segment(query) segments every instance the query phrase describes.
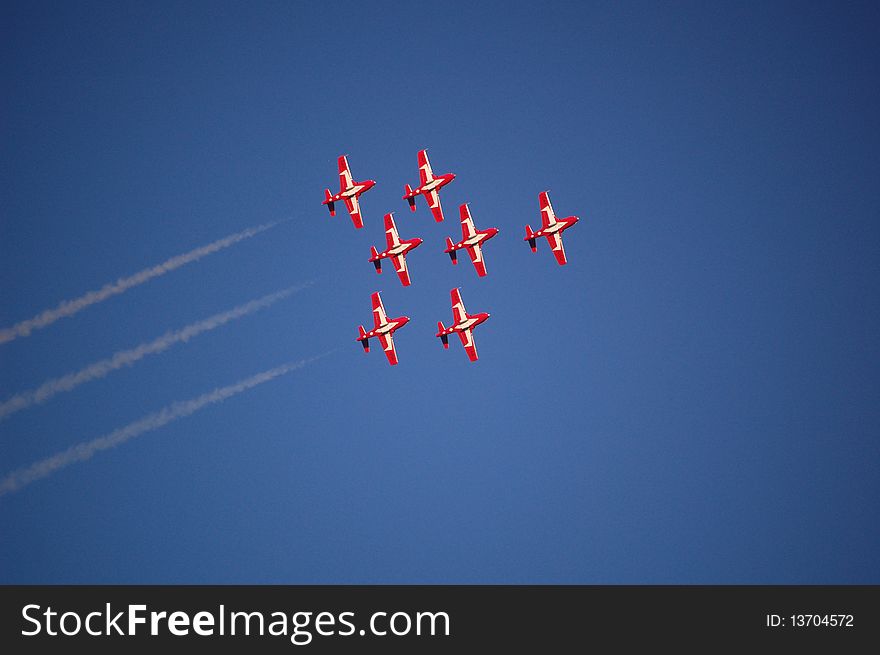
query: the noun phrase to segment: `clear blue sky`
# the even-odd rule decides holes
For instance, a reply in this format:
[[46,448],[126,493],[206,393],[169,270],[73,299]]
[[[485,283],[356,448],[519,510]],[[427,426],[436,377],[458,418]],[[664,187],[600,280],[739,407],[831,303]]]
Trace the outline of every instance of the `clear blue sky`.
[[[276,304],[0,421],[0,476],[161,409],[286,362],[337,349],[319,361],[0,497],[0,583],[880,583],[880,352],[880,228],[878,7],[872,3],[446,3],[424,15],[415,6],[386,3],[18,3],[5,3],[0,16],[0,327],[7,327],[80,294],[252,225],[288,218],[286,223],[0,347],[0,400],[248,300],[313,279],[316,284]],[[443,251],[445,236],[460,237],[456,206],[468,201],[477,225],[502,229],[485,250],[490,275],[480,280],[467,260],[453,268]],[[570,265],[559,267],[543,241],[534,255],[522,239],[526,222],[538,225],[538,193],[547,188],[558,213],[582,218],[564,237]],[[395,335],[401,364],[391,368],[378,348],[365,356],[354,339],[378,289],[390,314],[413,319]],[[413,285],[404,289],[390,270],[374,274],[368,247],[383,244],[382,214],[394,210],[402,237],[426,240],[409,258]],[[492,313],[475,334],[481,360],[471,365],[456,338],[445,352],[434,335],[437,320],[450,320],[449,290],[459,286],[469,311]],[[347,152],[356,179],[378,180],[362,199],[364,230],[321,206],[324,187],[337,185],[336,156]],[[421,198],[413,215],[402,199],[403,185],[418,181],[416,152],[427,146],[435,172],[458,175],[441,193],[448,220],[435,224]]]

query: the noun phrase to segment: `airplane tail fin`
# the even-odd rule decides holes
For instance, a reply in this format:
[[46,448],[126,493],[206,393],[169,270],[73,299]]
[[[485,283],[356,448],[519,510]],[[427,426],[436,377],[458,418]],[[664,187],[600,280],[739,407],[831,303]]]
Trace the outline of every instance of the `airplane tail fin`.
[[536,240],[530,226],[526,225],[525,227],[526,231],[526,235],[525,240],[528,240],[532,252],[536,252]]
[[448,350],[448,335],[444,333],[446,329],[442,322],[438,322],[438,335],[441,339],[444,348]]
[[377,273],[381,274],[382,271],[381,266],[381,259],[379,258],[379,254],[375,247],[371,245],[371,257],[369,261],[373,263]]
[[413,195],[413,191],[410,185],[406,183],[405,188],[405,194],[404,198],[407,199],[410,208],[412,212],[416,212],[415,203],[415,198]]
[[335,203],[331,199],[332,195],[329,189],[325,189],[325,200],[323,204],[327,204],[330,212],[330,216],[335,216]]
[[457,252],[453,249],[454,245],[450,237],[446,237],[446,248],[445,253],[446,251],[449,255],[453,265],[457,264]]
[[366,333],[363,326],[359,324],[359,336],[357,340],[361,342],[362,345],[365,352],[369,352],[369,340],[366,336]]

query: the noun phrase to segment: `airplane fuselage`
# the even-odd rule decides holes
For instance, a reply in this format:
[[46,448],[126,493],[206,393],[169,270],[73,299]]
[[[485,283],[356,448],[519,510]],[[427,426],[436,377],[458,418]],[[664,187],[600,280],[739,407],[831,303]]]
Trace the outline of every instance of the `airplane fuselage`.
[[534,236],[545,236],[554,234],[563,231],[578,221],[578,217],[569,217],[564,219],[559,219],[553,224],[534,233]]
[[370,189],[374,185],[367,182],[361,182],[342,190],[331,198],[332,201],[338,201],[343,199],[355,197]]
[[492,235],[486,232],[482,232],[475,235],[456,244],[456,248],[460,248],[477,245],[490,238]]
[[438,190],[453,180],[455,176],[454,174],[446,174],[441,176],[438,176],[429,181],[412,191],[412,196],[430,193],[431,191]]
[[564,230],[567,225],[560,221],[559,221],[541,230],[540,230],[539,234],[542,235],[553,234]]
[[353,186],[346,189],[340,193],[340,197],[345,197],[349,198],[358,195],[364,191],[367,186],[363,184],[359,184]]
[[443,333],[446,334],[450,334],[456,332],[462,332],[474,328],[488,319],[490,315],[487,313],[480,313],[482,314],[468,315],[466,319],[453,325],[448,327]]
[[498,228],[489,228],[489,229],[479,232],[472,236],[461,240],[457,243],[451,245],[445,252],[448,252],[481,245],[484,242],[496,235],[498,232]]
[[442,186],[445,180],[440,178],[436,178],[423,185],[419,188],[419,192],[428,192]]
[[[424,240],[417,238],[410,240],[402,241],[398,245],[390,247],[384,251],[377,253],[376,258],[380,259],[402,255],[405,255],[406,253],[420,245]],[[371,258],[370,262],[376,260]]]
[[383,334],[387,334],[392,332],[404,325],[407,321],[401,317],[399,318],[390,320],[376,327],[366,334],[366,338],[374,337]]
[[389,334],[399,328],[409,323],[409,316],[399,316],[396,318],[392,318],[379,325],[378,325],[364,335],[363,338],[368,339],[371,337],[376,337],[383,334]]
[[381,325],[373,330],[378,334],[384,334],[393,331],[397,326],[396,322],[390,320],[389,322]]

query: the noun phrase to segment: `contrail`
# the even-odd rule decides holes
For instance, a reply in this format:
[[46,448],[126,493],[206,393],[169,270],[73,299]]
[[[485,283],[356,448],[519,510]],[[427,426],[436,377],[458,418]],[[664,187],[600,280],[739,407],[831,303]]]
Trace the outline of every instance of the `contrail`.
[[0,496],[16,491],[31,483],[74,463],[88,460],[97,452],[113,448],[145,433],[192,414],[206,406],[215,404],[249,389],[307,365],[333,351],[318,356],[285,364],[257,374],[229,386],[221,387],[190,400],[176,402],[123,427],[90,441],[80,443],[50,457],[39,461],[28,467],[13,471],[0,481]]
[[122,293],[127,290],[215,252],[228,247],[238,242],[256,235],[286,221],[282,220],[256,226],[218,240],[185,253],[171,258],[160,264],[105,285],[99,290],[90,291],[75,299],[61,302],[57,307],[44,311],[32,318],[20,322],[8,328],[0,329],[0,344],[9,342],[19,337],[29,336],[34,330],[45,328],[61,318],[72,316],[88,306],[101,302],[112,296]]
[[0,403],[0,421],[16,412],[36,404],[43,403],[59,393],[72,390],[86,382],[104,377],[113,371],[126,366],[130,366],[146,356],[159,353],[178,343],[185,342],[198,335],[221,326],[231,321],[265,308],[286,297],[311,285],[311,281],[298,286],[293,286],[238,306],[175,331],[170,331],[155,339],[130,349],[116,352],[110,357],[91,364],[80,370],[60,377],[51,379],[34,389],[21,392]]

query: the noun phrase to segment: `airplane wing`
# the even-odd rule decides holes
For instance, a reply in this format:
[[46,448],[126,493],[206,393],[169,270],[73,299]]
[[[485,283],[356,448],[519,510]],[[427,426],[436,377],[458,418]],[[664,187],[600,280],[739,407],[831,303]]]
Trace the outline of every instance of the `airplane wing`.
[[548,192],[545,191],[540,193],[539,198],[543,230],[556,223],[556,217],[550,201]]
[[340,192],[353,186],[352,178],[346,156],[345,155],[338,157],[338,166],[340,181]]
[[466,320],[467,318],[467,314],[458,288],[456,288],[451,290],[451,297],[452,309],[455,323],[457,324]]
[[472,330],[468,329],[458,333],[463,346],[471,362],[472,361],[476,361],[478,358],[477,352],[473,336]]
[[555,233],[546,235],[550,246],[557,260],[560,265],[565,265],[567,262],[560,232]]
[[410,286],[410,279],[406,262],[404,255],[398,255],[396,256],[392,256],[396,271],[401,281],[403,286]]
[[460,205],[460,215],[463,240],[473,237],[476,233],[475,227],[471,216],[469,210],[467,203]]
[[392,365],[396,365],[398,362],[396,351],[391,333],[387,333],[385,334],[380,334],[378,337],[389,362]]
[[485,263],[483,259],[481,246],[478,244],[466,247],[470,256],[479,277],[484,277],[487,273]]
[[347,209],[350,214],[355,227],[358,228],[362,228],[363,224],[359,206],[359,202],[357,196],[353,196],[344,198]]
[[436,189],[424,193],[436,222],[443,222],[443,215],[439,195]]
[[379,292],[375,292],[371,295],[374,319],[374,327],[378,327],[387,322],[387,317]]
[[400,244],[400,240],[396,226],[394,222],[392,212],[384,215],[386,238],[387,245],[389,249]]
[[419,151],[418,156],[418,161],[420,174],[421,186],[433,180],[434,178],[430,163],[425,150],[424,149]]

